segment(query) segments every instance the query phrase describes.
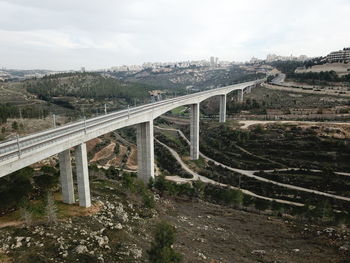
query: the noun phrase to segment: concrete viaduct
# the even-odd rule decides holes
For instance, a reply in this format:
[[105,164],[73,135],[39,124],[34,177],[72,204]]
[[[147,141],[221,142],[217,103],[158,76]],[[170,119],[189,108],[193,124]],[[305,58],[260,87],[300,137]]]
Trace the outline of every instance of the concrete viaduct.
[[200,102],[215,96],[220,96],[220,113],[219,122],[225,122],[226,118],[226,98],[227,94],[233,91],[237,91],[238,102],[243,102],[243,94],[251,91],[251,88],[264,81],[264,79],[224,87],[173,98],[124,110],[118,111],[82,121],[69,124],[9,141],[0,144],[0,177],[4,176],[49,157],[58,154],[60,171],[60,180],[63,198],[63,202],[70,204],[75,203],[74,190],[70,149],[75,147],[75,156],[79,201],[79,205],[85,207],[91,206],[87,153],[85,142],[118,129],[128,126],[136,125],[137,129],[138,173],[138,177],[147,182],[154,177],[154,153],[153,120],[163,114],[177,107],[185,105],[190,105],[190,139],[191,143],[190,150],[190,155],[193,160],[198,159],[199,155],[199,122],[200,114],[199,110]]

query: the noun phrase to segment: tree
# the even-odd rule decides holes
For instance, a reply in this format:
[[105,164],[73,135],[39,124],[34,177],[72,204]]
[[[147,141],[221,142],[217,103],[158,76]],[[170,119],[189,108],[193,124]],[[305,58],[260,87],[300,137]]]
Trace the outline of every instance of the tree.
[[241,209],[243,204],[244,198],[243,192],[240,190],[235,191],[236,194],[235,195],[234,203],[237,208]]
[[30,227],[32,225],[33,221],[32,213],[28,207],[22,207],[20,210],[20,212],[21,216],[27,227]]
[[18,128],[18,124],[15,120],[12,124],[12,129],[15,131],[17,131],[19,127]]
[[147,251],[149,258],[150,262],[155,263],[178,263],[182,261],[182,255],[176,252],[172,247],[172,246],[175,241],[175,231],[174,227],[169,224],[165,222],[161,222],[156,226],[154,241],[152,242],[150,250]]
[[56,186],[58,182],[58,177],[48,174],[42,174],[33,178],[36,185],[42,192],[46,192],[50,190]]
[[57,221],[57,207],[54,200],[53,196],[51,192],[48,192],[47,197],[47,203],[45,208],[45,212],[47,220],[47,223],[51,225],[51,224],[55,224]]

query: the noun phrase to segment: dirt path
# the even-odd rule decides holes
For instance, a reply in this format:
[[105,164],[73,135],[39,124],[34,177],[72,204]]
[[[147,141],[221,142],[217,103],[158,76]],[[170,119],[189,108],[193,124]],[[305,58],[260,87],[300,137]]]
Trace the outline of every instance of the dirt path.
[[298,123],[314,125],[317,124],[325,124],[344,125],[349,125],[350,127],[350,123],[346,122],[319,122],[301,121],[269,121],[251,120],[248,120],[244,121],[239,121],[240,124],[242,124],[244,125],[239,128],[243,129],[247,129],[252,125],[261,124],[280,123],[287,123],[298,124]]
[[166,179],[177,183],[186,183],[186,182],[199,180],[205,183],[207,183],[224,187],[229,187],[230,189],[243,191],[241,192],[245,194],[253,197],[270,201],[274,201],[280,203],[297,206],[303,206],[305,205],[300,203],[294,202],[292,202],[280,199],[276,199],[258,195],[248,190],[217,182],[204,176],[198,174],[190,169],[182,160],[178,153],[171,148],[165,144],[156,139],[155,140],[155,141],[163,146],[170,151],[170,152],[177,161],[185,171],[193,176],[193,178],[182,178],[178,176],[167,176]]
[[[205,159],[211,161],[218,166],[221,166],[227,169],[245,176],[253,178],[260,181],[269,183],[290,189],[306,192],[314,194],[328,197],[336,199],[350,202],[350,198],[337,195],[335,195],[323,192],[302,187],[281,183],[271,180],[255,175],[253,174],[257,171],[244,170],[230,167],[208,157],[202,153],[198,153]],[[186,137],[180,130],[169,128],[163,128],[156,126],[155,127],[159,129],[177,131],[180,135],[183,139],[184,138],[187,143],[190,144],[189,140]]]
[[321,91],[312,90],[308,90],[300,88],[294,88],[290,87],[273,85],[269,84],[263,83],[263,87],[270,89],[276,90],[289,91],[297,93],[298,93],[319,94],[324,95],[342,97],[350,97],[350,93],[341,94],[337,93],[340,91],[335,91],[329,90],[325,91],[321,90]]
[[277,162],[267,158],[256,155],[241,147],[236,144],[235,143],[235,147],[236,147],[241,151],[249,155],[264,161],[268,161],[268,162],[276,164],[282,167],[287,167],[284,164]]

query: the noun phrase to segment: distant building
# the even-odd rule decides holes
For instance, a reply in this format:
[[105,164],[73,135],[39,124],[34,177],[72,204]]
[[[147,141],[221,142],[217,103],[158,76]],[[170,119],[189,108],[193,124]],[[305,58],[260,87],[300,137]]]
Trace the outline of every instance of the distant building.
[[274,54],[268,54],[265,60],[266,62],[283,61],[305,61],[309,59],[310,58],[305,55],[301,55],[298,57],[292,55],[288,56],[282,56]]
[[253,57],[250,59],[250,63],[253,64],[255,64],[260,62],[263,61],[255,57]]
[[330,62],[350,62],[350,48],[345,48],[342,50],[331,52],[331,53],[327,55],[327,61]]
[[85,67],[81,67],[81,72],[84,73],[85,71]]
[[215,59],[212,55],[210,58],[210,65],[211,67],[215,67]]

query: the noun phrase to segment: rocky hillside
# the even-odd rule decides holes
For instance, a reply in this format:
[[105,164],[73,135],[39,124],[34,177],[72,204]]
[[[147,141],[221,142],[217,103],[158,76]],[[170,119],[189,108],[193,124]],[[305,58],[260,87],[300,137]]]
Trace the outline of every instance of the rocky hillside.
[[[63,205],[57,195],[58,219],[57,224],[48,224],[46,218],[39,213],[30,226],[23,225],[16,213],[0,217],[0,227],[10,223],[17,226],[9,226],[0,228],[0,261],[21,263],[40,262],[148,262],[147,252],[153,239],[153,231],[157,223],[164,220],[175,226],[177,234],[174,248],[184,256],[183,263],[210,262],[311,262],[346,262],[349,258],[349,233],[339,228],[332,228],[310,224],[300,224],[295,219],[273,216],[265,212],[261,214],[253,210],[246,211],[230,207],[205,202],[197,198],[191,198],[183,194],[172,195],[169,191],[157,190],[151,192],[136,182],[130,183],[129,179],[107,179],[102,169],[92,173],[92,186],[93,207],[87,210],[73,205]],[[151,197],[155,202],[149,202],[146,196]],[[40,211],[40,207],[36,207],[36,212]]]

